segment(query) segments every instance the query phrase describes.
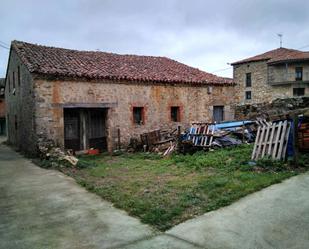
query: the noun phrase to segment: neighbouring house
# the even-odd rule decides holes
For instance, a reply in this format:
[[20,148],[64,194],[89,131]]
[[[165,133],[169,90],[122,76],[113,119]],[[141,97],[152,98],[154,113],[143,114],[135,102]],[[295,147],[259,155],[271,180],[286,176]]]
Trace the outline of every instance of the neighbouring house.
[[234,80],[236,84],[235,89],[236,98],[236,103],[241,104],[251,104],[256,103],[269,102],[278,98],[287,98],[301,96],[309,96],[309,52],[305,52],[297,50],[284,48],[280,47],[280,48],[242,60],[232,63],[233,68]]
[[6,133],[6,119],[5,100],[5,80],[6,79],[2,78],[0,80],[0,135],[5,135]]
[[57,146],[67,149],[81,150],[93,147],[105,150],[112,151],[116,146],[119,133],[122,145],[127,145],[131,137],[138,137],[141,133],[156,129],[162,129],[173,128],[179,125],[186,127],[193,121],[217,121],[233,119],[234,85],[232,79],[222,78],[199,70],[165,57],[128,55],[100,52],[81,51],[37,45],[18,41],[13,41],[11,45],[7,71],[5,93],[7,106],[8,142],[24,151],[33,154],[37,153],[37,143],[43,139],[50,140]]

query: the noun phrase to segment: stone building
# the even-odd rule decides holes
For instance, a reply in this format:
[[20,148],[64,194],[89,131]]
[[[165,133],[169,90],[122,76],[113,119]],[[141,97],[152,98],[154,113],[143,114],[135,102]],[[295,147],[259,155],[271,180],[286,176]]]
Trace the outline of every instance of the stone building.
[[1,77],[0,82],[0,135],[5,135],[6,133],[6,120],[5,115],[6,117],[5,102],[5,93],[4,95],[5,89],[5,79],[2,79]]
[[187,127],[191,121],[207,121],[233,119],[233,112],[231,105],[234,101],[234,85],[232,80],[213,75],[164,57],[125,55],[101,52],[80,51],[36,45],[17,41],[12,41],[6,78],[6,85],[5,92],[7,104],[8,141],[25,152],[36,154],[38,139],[52,140],[56,146],[69,149],[80,150],[92,147],[112,151],[115,147],[119,131],[122,145],[128,144],[130,137],[137,137],[144,132],[161,128],[172,128],[178,126]]
[[305,52],[297,50],[284,48],[283,47],[252,57],[232,63],[233,67],[234,81],[236,84],[235,90],[236,96],[236,103],[241,104],[247,104],[269,102],[278,98],[287,98],[301,96],[309,96],[309,52]]

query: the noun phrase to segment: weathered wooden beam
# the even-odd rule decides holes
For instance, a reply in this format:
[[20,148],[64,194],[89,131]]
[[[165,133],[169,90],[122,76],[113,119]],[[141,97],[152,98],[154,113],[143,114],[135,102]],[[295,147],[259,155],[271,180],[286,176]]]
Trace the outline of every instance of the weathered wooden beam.
[[105,103],[75,103],[69,102],[71,103],[54,103],[53,102],[52,107],[61,108],[111,108],[119,106],[117,102]]

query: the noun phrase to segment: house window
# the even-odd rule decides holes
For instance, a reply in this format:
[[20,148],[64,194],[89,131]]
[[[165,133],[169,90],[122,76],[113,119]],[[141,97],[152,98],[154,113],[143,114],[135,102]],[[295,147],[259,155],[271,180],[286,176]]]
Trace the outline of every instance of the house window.
[[172,106],[171,109],[171,120],[174,122],[180,122],[180,107],[178,106]]
[[293,88],[293,96],[304,96],[305,94],[305,88]]
[[251,78],[251,73],[246,73],[246,87],[251,87],[252,83]]
[[301,67],[296,67],[295,70],[295,80],[298,81],[302,81],[303,77],[303,68]]
[[144,107],[133,107],[133,120],[134,124],[136,124],[140,125],[144,124]]
[[252,98],[252,96],[251,91],[246,91],[245,94],[245,99],[247,100],[251,100]]

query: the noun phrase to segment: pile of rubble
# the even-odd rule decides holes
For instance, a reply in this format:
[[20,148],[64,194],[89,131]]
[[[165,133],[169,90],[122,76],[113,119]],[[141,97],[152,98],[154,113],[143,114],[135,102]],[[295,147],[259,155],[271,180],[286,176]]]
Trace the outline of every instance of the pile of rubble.
[[299,97],[295,98],[291,98],[277,99],[271,102],[259,103],[255,104],[237,105],[235,109],[235,119],[247,119],[254,120],[260,118],[260,119],[275,120],[279,120],[286,119],[288,115],[290,117],[297,115],[302,114],[307,111],[309,111],[309,97]]
[[38,142],[38,150],[39,156],[41,159],[50,161],[53,166],[58,166],[59,163],[64,162],[68,162],[71,166],[76,166],[78,162],[78,159],[74,156],[73,155],[72,151],[68,150],[66,153],[60,149],[61,148],[55,146],[53,141],[51,140],[47,140],[39,137]]

